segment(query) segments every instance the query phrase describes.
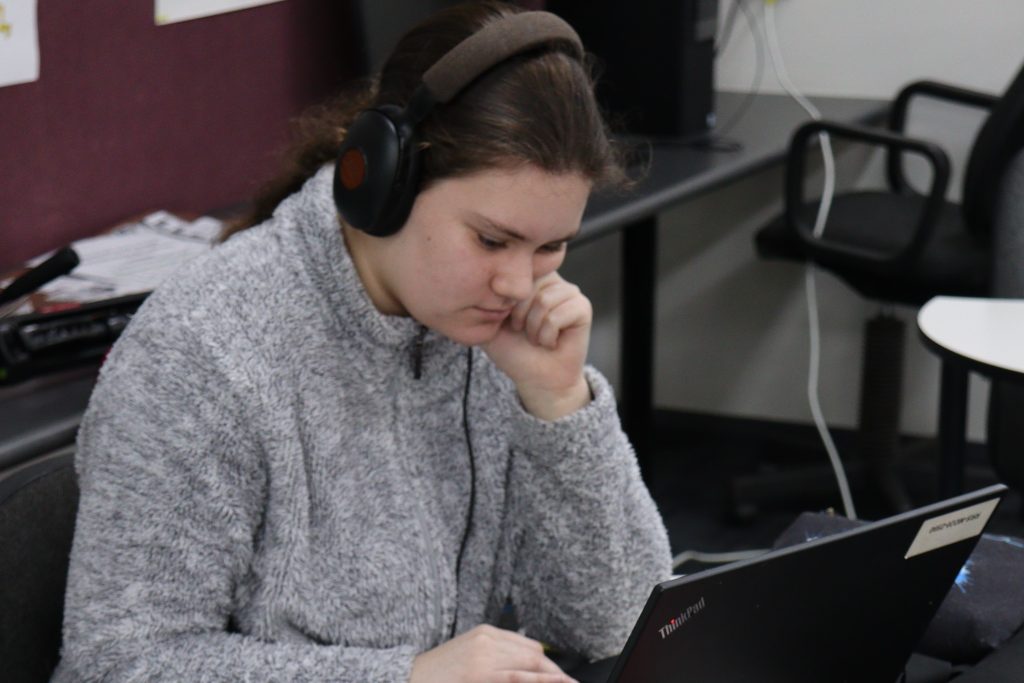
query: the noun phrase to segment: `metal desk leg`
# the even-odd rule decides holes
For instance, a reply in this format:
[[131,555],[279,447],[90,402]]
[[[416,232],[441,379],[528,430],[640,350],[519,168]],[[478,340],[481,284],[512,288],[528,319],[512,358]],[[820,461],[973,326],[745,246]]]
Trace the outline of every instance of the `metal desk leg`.
[[968,370],[954,362],[943,361],[941,373],[939,428],[940,446],[940,455],[939,488],[940,498],[947,498],[962,493],[964,486],[967,402],[968,396]]
[[645,480],[649,484],[651,451],[653,446],[652,432],[653,398],[653,359],[654,345],[657,219],[653,217],[627,226],[623,231],[622,274],[622,302],[620,368],[622,395],[621,415],[624,429],[634,447]]

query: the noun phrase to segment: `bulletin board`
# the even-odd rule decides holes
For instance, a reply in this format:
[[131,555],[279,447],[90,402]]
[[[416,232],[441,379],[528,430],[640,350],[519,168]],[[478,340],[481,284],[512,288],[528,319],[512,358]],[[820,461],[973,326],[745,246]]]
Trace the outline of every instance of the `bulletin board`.
[[157,209],[203,212],[244,201],[273,173],[288,136],[288,120],[309,105],[323,99],[359,73],[363,57],[352,3],[345,0],[290,0],[196,20],[156,26],[152,1],[84,2],[77,0],[46,0],[38,6],[40,77],[36,82],[0,87],[0,270],[84,236],[93,234],[130,216]]

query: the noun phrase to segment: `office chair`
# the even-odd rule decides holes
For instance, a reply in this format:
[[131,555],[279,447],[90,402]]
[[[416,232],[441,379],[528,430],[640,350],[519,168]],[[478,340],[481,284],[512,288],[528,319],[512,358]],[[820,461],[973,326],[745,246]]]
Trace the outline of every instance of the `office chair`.
[[[1001,98],[931,81],[914,82],[903,89],[890,106],[888,131],[816,120],[799,128],[793,136],[786,161],[784,213],[755,235],[756,251],[764,258],[810,262],[838,277],[864,297],[885,304],[919,306],[935,295],[986,296],[990,294],[993,268],[992,228],[1001,181],[1017,151],[1024,147],[1024,68],[1020,70]],[[898,451],[904,323],[891,315],[879,314],[866,322],[858,431],[861,461],[868,479],[893,510],[909,509],[910,502],[892,466]],[[835,194],[823,236],[815,237],[812,232],[819,201],[804,198],[805,160],[809,144],[822,132],[846,141],[885,148],[889,191],[860,191]],[[922,96],[988,110],[988,114],[973,143],[966,170],[960,205],[945,200],[951,164],[939,145],[903,134],[911,101]],[[911,187],[903,174],[903,155],[916,155],[925,159],[933,174],[925,195]],[[747,481],[740,496],[757,493],[757,483]]]
[[36,459],[0,475],[0,620],[0,666],[3,670],[3,680],[12,683],[48,681],[59,659],[65,587],[78,497],[78,489],[72,464],[73,452],[63,451]]

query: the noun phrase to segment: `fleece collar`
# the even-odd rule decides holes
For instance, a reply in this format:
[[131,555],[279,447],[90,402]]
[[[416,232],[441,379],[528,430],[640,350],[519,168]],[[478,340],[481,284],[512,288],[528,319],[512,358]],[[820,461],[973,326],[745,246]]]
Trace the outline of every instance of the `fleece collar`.
[[[410,317],[383,314],[376,309],[359,276],[345,245],[333,197],[334,164],[327,164],[311,177],[298,192],[285,199],[274,212],[274,218],[284,229],[298,232],[301,252],[314,288],[326,298],[329,307],[335,314],[341,329],[356,330],[359,336],[378,349],[417,354],[428,353],[437,362],[462,352],[463,347],[432,331],[428,331],[417,321]],[[415,365],[422,359],[414,358],[410,361]]]

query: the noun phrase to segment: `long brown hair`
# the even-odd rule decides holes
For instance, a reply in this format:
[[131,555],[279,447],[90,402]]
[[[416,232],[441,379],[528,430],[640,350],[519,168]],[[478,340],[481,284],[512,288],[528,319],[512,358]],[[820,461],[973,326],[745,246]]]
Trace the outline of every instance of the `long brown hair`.
[[[438,106],[418,128],[423,186],[439,179],[469,174],[486,168],[531,164],[553,173],[578,173],[599,187],[625,184],[621,150],[613,143],[593,93],[593,65],[554,47],[520,54],[492,69],[447,104]],[[489,0],[460,5],[438,12],[406,33],[399,41],[378,78],[360,81],[325,103],[309,110],[293,123],[294,144],[286,156],[283,172],[263,189],[246,215],[226,228],[224,238],[268,219],[281,201],[294,192],[325,163],[333,160],[349,126],[362,109],[387,104],[404,106],[412,96],[424,72],[455,45],[489,23],[524,10],[513,5]]]

